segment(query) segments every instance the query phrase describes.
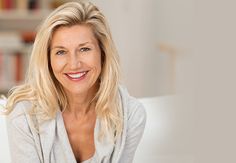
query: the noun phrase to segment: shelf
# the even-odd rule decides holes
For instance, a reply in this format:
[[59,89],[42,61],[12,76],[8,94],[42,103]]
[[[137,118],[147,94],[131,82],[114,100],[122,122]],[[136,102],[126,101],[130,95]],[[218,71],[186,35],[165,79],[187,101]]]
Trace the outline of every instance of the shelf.
[[[58,1],[56,0],[38,0],[38,5],[36,9],[29,9],[24,7],[28,5],[27,4],[20,7],[16,5],[11,9],[1,8],[0,11],[0,94],[6,94],[12,87],[17,85],[24,81],[25,73],[27,71],[28,65],[29,56],[32,49],[32,44],[35,33],[42,21],[51,13],[52,9],[52,4]],[[21,3],[27,3],[30,1],[28,0],[23,2]],[[16,4],[16,1],[12,2]]]
[[0,30],[3,31],[35,31],[38,26],[43,19],[46,18],[51,11],[51,10],[10,10],[8,11],[0,11],[0,23],[1,21]]
[[52,10],[3,10],[5,11],[0,11],[0,20],[6,21],[23,20],[30,20],[28,21],[35,20],[41,20],[47,16],[51,11]]

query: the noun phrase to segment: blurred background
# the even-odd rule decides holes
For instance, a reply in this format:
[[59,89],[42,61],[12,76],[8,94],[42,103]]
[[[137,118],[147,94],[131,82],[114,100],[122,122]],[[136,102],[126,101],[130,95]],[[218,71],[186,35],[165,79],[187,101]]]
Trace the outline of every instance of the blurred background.
[[[235,163],[236,139],[236,117],[235,119],[236,99],[236,74],[235,53],[236,33],[235,10],[236,2],[232,0],[131,0],[90,0],[99,7],[107,18],[121,59],[122,69],[122,83],[127,86],[130,94],[138,98],[145,105],[148,117],[146,129],[135,158],[134,163],[148,162],[153,163],[225,163]],[[11,87],[23,82],[32,46],[37,28],[43,19],[56,7],[68,1],[54,0],[0,0],[0,94],[6,94]],[[6,145],[0,147],[0,162],[9,163]],[[1,141],[6,142],[6,135],[0,135]]]

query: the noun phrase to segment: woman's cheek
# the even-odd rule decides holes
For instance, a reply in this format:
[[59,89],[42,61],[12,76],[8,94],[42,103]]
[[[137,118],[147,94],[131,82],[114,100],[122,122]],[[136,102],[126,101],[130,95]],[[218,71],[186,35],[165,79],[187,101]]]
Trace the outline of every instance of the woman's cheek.
[[57,72],[63,70],[61,69],[65,66],[66,62],[66,59],[64,58],[59,58],[55,57],[54,59],[53,57],[51,61],[52,69]]

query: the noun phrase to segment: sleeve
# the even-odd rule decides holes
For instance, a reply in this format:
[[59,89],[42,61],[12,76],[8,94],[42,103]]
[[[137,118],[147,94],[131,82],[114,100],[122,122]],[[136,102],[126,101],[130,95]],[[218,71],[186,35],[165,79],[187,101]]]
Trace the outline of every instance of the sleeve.
[[142,137],[144,130],[146,122],[146,112],[144,106],[140,103],[139,102],[132,108],[130,108],[131,112],[128,115],[128,123],[126,140],[124,148],[120,161],[120,163],[132,163],[137,147]]
[[14,163],[40,163],[40,160],[37,153],[32,133],[31,131],[25,115],[24,113],[21,113],[16,115],[16,111],[14,110],[23,110],[19,105],[18,103],[10,115],[8,115],[6,123],[7,123],[7,128],[9,145],[11,158],[11,162]]

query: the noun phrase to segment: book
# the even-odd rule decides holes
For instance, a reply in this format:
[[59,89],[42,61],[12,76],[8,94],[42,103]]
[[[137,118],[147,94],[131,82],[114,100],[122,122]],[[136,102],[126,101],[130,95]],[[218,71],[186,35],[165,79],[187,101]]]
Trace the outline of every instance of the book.
[[6,11],[7,10],[13,9],[13,0],[3,0],[3,7]]
[[[24,80],[24,75],[26,65],[25,61],[27,57],[28,59],[28,55],[25,55],[25,49],[26,45],[23,43],[23,39],[21,39],[21,35],[17,33],[7,32],[3,32],[5,33],[0,33],[0,92],[4,92],[8,90],[12,87],[20,83]],[[29,46],[27,43],[27,47]]]
[[21,53],[20,52],[8,53],[5,52],[3,55],[1,52],[0,59],[0,91],[1,93],[1,89],[9,89],[14,86],[22,82],[23,81],[23,77],[24,71],[23,73],[24,67],[24,55]]
[[15,76],[14,81],[17,83],[21,82],[23,80],[22,75],[23,65],[22,61],[23,62],[22,56],[24,55],[19,52],[16,52],[14,55],[15,69],[15,74],[14,72]]
[[28,8],[28,1],[26,0],[17,0],[15,1],[16,3],[16,9],[21,10],[25,10],[25,12]]
[[3,8],[3,0],[0,0],[0,12]]
[[38,8],[38,0],[28,0],[28,9],[33,10]]

